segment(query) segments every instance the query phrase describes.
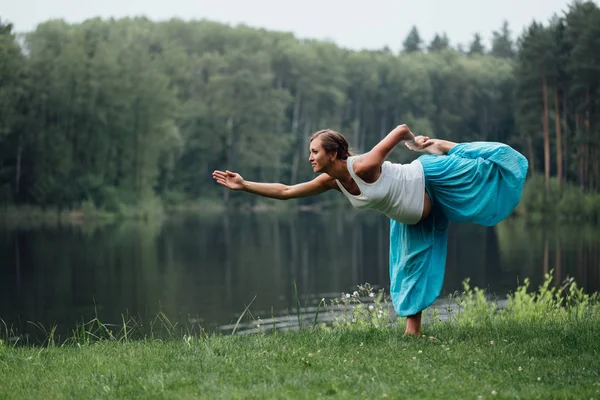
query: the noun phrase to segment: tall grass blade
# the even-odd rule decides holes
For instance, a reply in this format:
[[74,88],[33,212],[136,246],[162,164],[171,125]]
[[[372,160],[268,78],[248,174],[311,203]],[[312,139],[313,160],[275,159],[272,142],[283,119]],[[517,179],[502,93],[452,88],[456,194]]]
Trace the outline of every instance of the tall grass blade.
[[256,299],[257,295],[255,295],[251,302],[247,305],[243,312],[238,319],[235,325],[231,335],[235,335],[235,331],[236,332],[240,322],[248,310],[251,305],[254,301]]

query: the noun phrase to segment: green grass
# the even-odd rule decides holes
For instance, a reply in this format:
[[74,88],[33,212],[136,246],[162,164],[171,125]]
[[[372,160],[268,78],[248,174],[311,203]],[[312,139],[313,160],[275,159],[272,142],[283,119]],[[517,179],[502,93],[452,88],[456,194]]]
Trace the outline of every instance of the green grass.
[[364,286],[358,296],[335,301],[344,311],[328,326],[308,327],[298,332],[283,333],[275,331],[251,335],[186,334],[173,330],[167,339],[150,336],[134,340],[125,320],[116,334],[98,321],[80,327],[69,340],[61,344],[54,343],[51,332],[44,346],[0,344],[0,399],[47,398],[204,398],[215,399],[256,398],[400,398],[476,399],[481,398],[549,399],[600,399],[600,308],[597,295],[585,295],[573,282],[561,288],[550,287],[550,274],[537,292],[527,292],[528,282],[509,297],[506,308],[500,309],[486,299],[484,292],[465,283],[464,294],[452,300],[459,306],[448,321],[442,321],[430,314],[421,338],[403,337],[403,320],[398,324],[378,316],[384,303],[380,295],[364,296]]
[[467,328],[443,324],[427,329],[426,333],[435,336],[439,341],[422,338],[404,338],[400,330],[389,328],[381,329],[322,331],[244,336],[215,336],[164,341],[100,342],[78,346],[36,348],[3,346],[0,352],[0,399],[41,398],[316,398],[334,396],[340,398],[488,398],[600,398],[599,352],[600,348],[598,322],[581,321],[572,325],[506,323],[498,326]]

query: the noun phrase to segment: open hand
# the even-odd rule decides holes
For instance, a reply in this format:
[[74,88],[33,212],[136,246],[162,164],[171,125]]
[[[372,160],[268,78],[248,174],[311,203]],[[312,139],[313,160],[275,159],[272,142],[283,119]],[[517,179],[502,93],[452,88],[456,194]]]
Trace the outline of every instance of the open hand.
[[233,172],[228,171],[224,171],[226,172],[215,170],[212,175],[216,182],[226,187],[231,190],[243,190],[243,184],[244,180],[241,175]]

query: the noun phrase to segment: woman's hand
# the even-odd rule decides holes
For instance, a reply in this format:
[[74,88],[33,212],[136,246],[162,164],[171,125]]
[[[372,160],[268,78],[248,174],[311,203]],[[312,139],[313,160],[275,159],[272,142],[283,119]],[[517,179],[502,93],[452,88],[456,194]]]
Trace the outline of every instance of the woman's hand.
[[427,152],[431,154],[436,154],[441,155],[445,153],[439,148],[437,139],[432,139],[427,136],[416,136],[413,141],[405,142],[406,147],[414,151],[423,152]]
[[231,190],[241,190],[245,187],[243,185],[244,181],[241,175],[229,171],[225,171],[225,172],[217,170],[213,172],[213,179],[223,186],[224,186]]
[[413,141],[415,137],[414,135],[406,124],[401,124],[396,127],[392,132],[396,132],[400,135],[399,137],[400,141]]

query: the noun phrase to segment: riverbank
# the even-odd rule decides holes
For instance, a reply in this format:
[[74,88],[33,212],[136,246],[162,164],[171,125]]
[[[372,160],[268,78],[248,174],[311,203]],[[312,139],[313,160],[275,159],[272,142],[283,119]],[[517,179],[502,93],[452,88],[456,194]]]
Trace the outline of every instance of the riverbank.
[[220,213],[224,211],[225,207],[217,201],[203,200],[178,204],[165,205],[158,199],[152,199],[136,205],[128,205],[122,204],[115,208],[111,209],[97,208],[92,203],[87,202],[78,207],[61,209],[54,207],[45,207],[24,205],[18,206],[8,206],[0,207],[0,223],[10,226],[28,226],[70,224],[80,224],[85,222],[102,223],[126,220],[160,220],[169,214],[190,212],[198,215]]
[[[68,224],[80,224],[86,222],[101,223],[125,220],[140,220],[161,219],[169,215],[178,214],[212,215],[224,213],[229,209],[223,202],[212,199],[201,199],[179,203],[164,203],[157,199],[153,199],[136,205],[129,205],[121,204],[115,208],[108,209],[95,207],[92,203],[87,202],[78,207],[60,209],[54,206],[46,207],[24,205],[16,206],[12,205],[0,206],[0,224],[11,226],[28,226]],[[318,212],[331,204],[326,202],[310,206],[299,205],[295,202],[279,202],[267,200],[248,204],[235,205],[230,208],[247,213],[273,213]]]
[[328,326],[308,324],[298,332],[273,331],[252,335],[190,334],[173,334],[168,338],[150,337],[134,340],[124,324],[118,334],[100,337],[90,334],[90,325],[107,329],[98,321],[82,327],[71,340],[60,344],[54,342],[51,336],[44,346],[18,346],[5,340],[0,343],[0,398],[12,399],[33,398],[253,398],[474,398],[600,398],[600,308],[597,294],[586,295],[573,283],[557,288],[551,287],[549,275],[537,292],[528,292],[528,281],[509,297],[505,308],[499,309],[480,289],[465,287],[447,321],[429,313],[422,337],[403,337],[403,323],[389,322],[384,313],[385,299],[369,290],[335,300],[335,305],[347,310]]

